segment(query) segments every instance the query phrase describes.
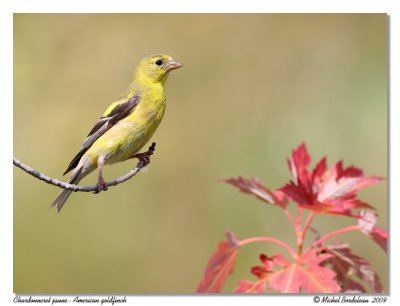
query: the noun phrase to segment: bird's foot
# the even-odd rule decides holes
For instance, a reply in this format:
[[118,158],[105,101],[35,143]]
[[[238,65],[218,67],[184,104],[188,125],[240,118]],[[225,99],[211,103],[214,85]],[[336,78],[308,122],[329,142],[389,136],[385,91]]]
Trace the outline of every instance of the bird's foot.
[[150,156],[154,153],[155,149],[156,143],[153,142],[151,146],[149,147],[148,151],[142,153],[138,153],[132,156],[132,158],[137,158],[142,163],[143,167],[149,164],[150,162]]
[[138,153],[133,156],[135,158],[139,159],[139,160],[144,166],[149,164],[150,162],[150,156],[146,153],[148,152],[143,152],[145,153]]
[[97,194],[101,192],[101,191],[105,191],[108,190],[108,186],[106,182],[102,179],[104,178],[99,178],[98,182],[96,186],[97,189],[92,193]]

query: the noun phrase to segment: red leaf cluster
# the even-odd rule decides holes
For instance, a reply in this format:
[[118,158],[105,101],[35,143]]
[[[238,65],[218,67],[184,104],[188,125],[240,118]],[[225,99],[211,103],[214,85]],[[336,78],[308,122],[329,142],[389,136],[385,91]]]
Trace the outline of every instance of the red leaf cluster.
[[310,172],[308,168],[311,162],[311,158],[304,143],[292,152],[292,156],[288,159],[288,163],[293,179],[276,191],[272,191],[255,178],[248,179],[240,177],[227,179],[222,181],[237,187],[242,192],[256,196],[259,199],[267,203],[273,204],[284,209],[288,204],[288,197],[302,207],[310,210],[316,213],[324,213],[349,216],[354,217],[358,217],[358,213],[353,210],[358,209],[374,209],[373,207],[357,198],[356,195],[358,191],[364,188],[375,184],[383,179],[376,176],[364,176],[362,170],[352,166],[344,168],[341,160],[330,169],[327,168],[326,157],[322,158]]
[[[367,284],[376,292],[383,292],[382,285],[377,274],[366,259],[360,256],[353,254],[348,245],[340,244],[324,245],[325,241],[335,236],[351,231],[360,231],[370,237],[383,249],[387,251],[387,234],[386,230],[376,227],[377,217],[373,207],[357,198],[357,191],[380,182],[382,178],[375,176],[364,176],[362,170],[352,166],[344,168],[341,160],[328,169],[325,156],[310,171],[311,158],[304,143],[294,150],[288,162],[292,178],[289,182],[279,189],[272,191],[255,178],[248,179],[240,177],[227,179],[223,181],[235,187],[242,192],[256,197],[262,201],[276,206],[284,210],[286,215],[293,225],[297,236],[297,253],[289,246],[276,238],[268,237],[253,237],[240,241],[231,231],[227,231],[227,240],[220,242],[217,249],[209,259],[202,279],[196,291],[212,293],[220,292],[228,276],[232,273],[239,247],[254,242],[267,242],[276,244],[289,251],[292,257],[291,262],[280,254],[276,254],[271,257],[261,254],[260,258],[262,265],[252,267],[251,272],[258,279],[254,281],[242,279],[234,291],[238,293],[264,293],[267,289],[274,290],[284,293],[310,293],[367,292],[363,284]],[[354,217],[358,218],[358,225],[349,226],[329,233],[319,238],[303,252],[304,237],[316,213],[324,213]],[[296,203],[298,207],[297,221],[291,214],[287,207],[289,199]],[[305,208],[311,211],[303,226],[301,208]],[[369,209],[358,212],[359,209]]]
[[375,176],[365,177],[361,169],[351,166],[343,169],[342,161],[337,162],[331,169],[327,169],[326,157],[323,157],[310,173],[307,169],[310,164],[311,159],[304,143],[292,152],[292,156],[288,161],[293,180],[283,186],[280,190],[282,191],[300,206],[318,213],[324,213],[344,215],[355,217],[359,215],[352,210],[363,208],[368,208],[373,209],[373,207],[357,199],[356,195],[359,190],[377,183],[383,179]]

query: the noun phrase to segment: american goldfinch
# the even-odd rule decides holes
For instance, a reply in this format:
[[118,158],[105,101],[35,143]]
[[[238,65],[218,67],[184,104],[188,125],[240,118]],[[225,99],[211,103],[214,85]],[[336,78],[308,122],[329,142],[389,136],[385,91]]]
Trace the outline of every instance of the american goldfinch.
[[[155,55],[142,59],[136,69],[131,84],[122,96],[110,105],[102,116],[89,133],[80,150],[70,163],[64,174],[73,171],[67,183],[78,184],[80,180],[96,169],[98,169],[98,185],[101,190],[107,188],[102,175],[102,169],[105,164],[111,164],[136,157],[140,158],[140,154],[136,154],[150,139],[159,125],[164,115],[166,103],[165,84],[170,71],[180,68],[181,64],[168,55]],[[56,206],[59,212],[72,192],[68,190],[62,190],[50,206],[50,208]]]

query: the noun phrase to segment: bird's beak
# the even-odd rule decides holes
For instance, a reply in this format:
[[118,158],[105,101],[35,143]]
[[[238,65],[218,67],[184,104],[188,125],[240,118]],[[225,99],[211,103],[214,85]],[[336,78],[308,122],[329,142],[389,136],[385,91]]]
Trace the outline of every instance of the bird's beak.
[[182,67],[184,66],[180,63],[172,59],[168,61],[166,66],[166,70],[169,71],[177,69],[181,67]]

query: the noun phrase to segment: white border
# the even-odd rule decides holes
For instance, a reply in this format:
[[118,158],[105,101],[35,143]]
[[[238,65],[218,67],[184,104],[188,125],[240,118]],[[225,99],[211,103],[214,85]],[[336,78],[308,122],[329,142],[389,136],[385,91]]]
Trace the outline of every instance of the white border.
[[[122,0],[107,1],[75,0],[64,1],[58,0],[5,0],[0,2],[0,95],[1,115],[0,186],[1,190],[0,197],[1,208],[0,215],[0,252],[1,256],[0,265],[0,305],[13,305],[12,280],[12,234],[13,230],[12,197],[12,177],[13,169],[11,165],[12,147],[12,106],[13,74],[12,49],[13,13],[72,13],[77,12],[88,13],[137,12],[166,13],[171,12],[188,13],[192,12],[199,13],[208,12],[229,13],[252,12],[285,13],[388,13],[390,17],[390,83],[391,115],[390,126],[391,130],[390,149],[391,154],[390,207],[390,232],[394,234],[391,238],[391,249],[390,274],[391,294],[385,305],[394,305],[400,303],[399,292],[396,288],[400,267],[399,260],[399,244],[400,223],[398,219],[400,215],[399,177],[400,137],[399,91],[400,83],[399,75],[400,7],[398,0],[335,0],[318,0],[312,1],[288,0],[267,2],[260,0],[232,1],[225,0],[215,1],[211,4],[206,1],[175,0],[171,1],[163,0],[142,1]],[[313,304],[311,296],[297,297],[286,297],[270,296],[262,297],[226,296],[222,297],[210,296],[137,296],[128,298],[130,305],[151,305],[155,304],[180,305],[203,305],[207,303],[229,303],[229,305],[257,305],[261,303],[271,305],[309,305]]]
[[52,12],[66,12],[71,13],[75,12],[90,13],[125,13],[129,12],[144,13],[223,13],[250,13],[254,12],[277,13],[320,13],[324,12],[329,13],[349,12],[356,13],[360,12],[365,13],[381,13],[394,12],[397,5],[396,0],[363,0],[362,2],[355,0],[326,0],[322,1],[314,0],[307,0],[303,1],[295,0],[267,1],[254,0],[238,1],[194,1],[172,0],[166,1],[162,0],[140,1],[112,0],[114,1],[102,0],[92,1],[88,0],[84,1],[75,0],[67,1],[37,0],[33,1],[27,0],[14,0],[9,6],[12,12],[24,13],[25,12],[33,13]]

